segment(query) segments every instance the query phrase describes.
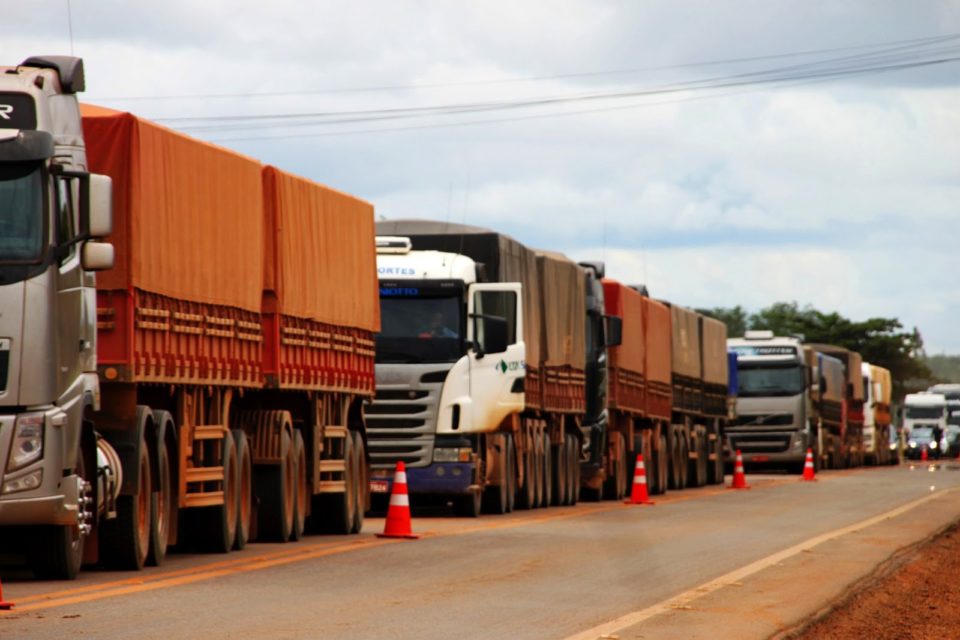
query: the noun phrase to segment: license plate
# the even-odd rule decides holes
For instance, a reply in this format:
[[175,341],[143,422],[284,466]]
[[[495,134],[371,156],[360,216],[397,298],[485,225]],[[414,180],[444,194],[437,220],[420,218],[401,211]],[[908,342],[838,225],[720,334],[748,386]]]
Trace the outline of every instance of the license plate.
[[769,457],[764,455],[758,455],[756,456],[752,456],[749,460],[752,462],[756,462],[760,463],[769,461]]
[[370,491],[373,493],[387,493],[389,490],[389,485],[388,481],[384,480],[370,480],[369,485]]

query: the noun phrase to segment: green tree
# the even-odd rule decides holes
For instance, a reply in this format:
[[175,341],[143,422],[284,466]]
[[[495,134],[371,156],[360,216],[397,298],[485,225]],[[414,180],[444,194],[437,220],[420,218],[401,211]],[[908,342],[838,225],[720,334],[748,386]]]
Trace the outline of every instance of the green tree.
[[[779,302],[749,315],[746,325],[751,329],[765,329],[773,331],[775,335],[801,335],[806,342],[816,342],[837,345],[860,353],[864,361],[889,369],[894,380],[894,395],[898,398],[907,392],[933,382],[933,376],[923,358],[923,342],[917,328],[905,332],[901,322],[894,318],[872,318],[859,322],[852,321],[835,312],[824,313],[808,305],[802,307],[796,302]],[[718,312],[708,314],[723,320],[729,315],[737,321],[737,311],[744,311],[738,306],[731,309],[711,310]]]

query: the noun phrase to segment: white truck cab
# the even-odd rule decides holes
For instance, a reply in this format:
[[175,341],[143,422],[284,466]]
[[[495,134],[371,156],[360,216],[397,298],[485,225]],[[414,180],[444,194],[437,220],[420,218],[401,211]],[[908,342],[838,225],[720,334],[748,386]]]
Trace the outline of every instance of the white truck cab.
[[465,255],[431,250],[413,250],[409,237],[383,236],[377,237],[377,262],[381,304],[381,327],[376,346],[376,399],[364,409],[373,474],[371,489],[375,492],[387,492],[395,463],[402,460],[406,464],[409,492],[448,495],[471,506],[484,488],[481,460],[486,446],[479,436],[495,432],[507,418],[524,410],[525,353],[521,287],[520,283],[482,282],[483,268]]

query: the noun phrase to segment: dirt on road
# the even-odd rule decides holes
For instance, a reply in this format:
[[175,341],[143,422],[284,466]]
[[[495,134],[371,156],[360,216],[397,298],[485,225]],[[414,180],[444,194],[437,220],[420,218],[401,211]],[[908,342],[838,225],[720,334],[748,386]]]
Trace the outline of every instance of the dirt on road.
[[855,595],[847,602],[797,635],[789,636],[795,640],[837,640],[855,638],[869,638],[877,640],[903,640],[959,637],[960,631],[960,524],[956,524],[946,532],[909,554],[900,566]]

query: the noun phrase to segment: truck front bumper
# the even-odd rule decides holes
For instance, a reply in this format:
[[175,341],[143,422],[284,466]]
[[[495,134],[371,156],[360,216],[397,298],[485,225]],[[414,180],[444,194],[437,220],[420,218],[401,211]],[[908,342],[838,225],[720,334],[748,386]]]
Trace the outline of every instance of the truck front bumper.
[[11,525],[73,525],[77,523],[78,511],[76,507],[76,497],[72,500],[62,495],[55,495],[42,497],[14,499],[10,498],[0,499],[0,526]]
[[762,432],[752,432],[746,431],[734,432],[728,431],[725,438],[727,450],[731,452],[731,458],[740,449],[745,464],[775,464],[796,463],[805,461],[807,446],[812,446],[816,443],[807,443],[804,431]]
[[[469,493],[473,485],[474,471],[474,463],[433,463],[425,467],[411,468],[406,469],[408,488],[408,493],[413,494],[448,495],[461,495]],[[388,494],[392,491],[394,471],[387,469],[373,470],[370,482],[371,493]]]

